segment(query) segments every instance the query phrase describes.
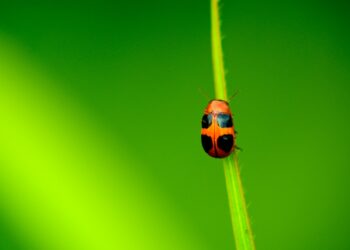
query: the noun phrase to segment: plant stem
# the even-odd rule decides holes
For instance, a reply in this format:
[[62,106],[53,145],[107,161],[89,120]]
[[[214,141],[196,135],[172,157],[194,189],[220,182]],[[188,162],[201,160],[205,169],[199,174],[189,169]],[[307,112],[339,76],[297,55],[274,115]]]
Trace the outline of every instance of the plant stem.
[[212,59],[214,75],[214,79],[215,95],[217,99],[227,100],[226,85],[224,68],[223,61],[222,47],[221,43],[220,24],[218,5],[218,0],[211,0],[211,30],[212,52]]
[[231,215],[231,220],[233,228],[234,236],[237,250],[251,250],[255,249],[255,245],[248,214],[241,180],[240,176],[240,172],[238,163],[237,152],[231,157],[227,157],[224,161],[224,167],[228,197]]
[[[235,238],[236,250],[256,250],[248,214],[243,190],[238,162],[237,151],[233,155],[224,159],[224,169],[229,203],[234,237]],[[212,56],[214,75],[215,98],[227,101],[227,96],[225,76],[223,59],[220,30],[220,23],[218,5],[218,0],[211,0],[211,29],[212,51]]]

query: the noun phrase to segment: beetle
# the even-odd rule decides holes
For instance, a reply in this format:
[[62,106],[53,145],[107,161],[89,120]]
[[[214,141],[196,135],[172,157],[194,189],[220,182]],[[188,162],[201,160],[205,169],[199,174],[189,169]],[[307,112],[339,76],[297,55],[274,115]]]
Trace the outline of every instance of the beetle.
[[212,99],[208,104],[204,111],[204,114],[202,118],[201,141],[204,151],[212,157],[217,158],[224,158],[228,156],[237,148],[235,142],[236,134],[233,123],[232,114],[228,102],[223,100],[217,99]]

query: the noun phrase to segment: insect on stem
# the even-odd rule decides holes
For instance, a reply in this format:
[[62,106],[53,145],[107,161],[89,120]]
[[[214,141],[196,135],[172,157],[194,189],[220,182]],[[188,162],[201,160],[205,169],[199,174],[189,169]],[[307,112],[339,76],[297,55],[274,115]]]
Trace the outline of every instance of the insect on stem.
[[[223,159],[226,184],[232,224],[236,248],[236,250],[255,250],[255,244],[248,214],[239,169],[237,149],[233,154],[224,159]],[[214,83],[216,99],[219,99],[227,101],[226,84],[221,41],[219,11],[218,4],[219,0],[211,0],[211,30],[212,52],[212,58],[214,74]]]

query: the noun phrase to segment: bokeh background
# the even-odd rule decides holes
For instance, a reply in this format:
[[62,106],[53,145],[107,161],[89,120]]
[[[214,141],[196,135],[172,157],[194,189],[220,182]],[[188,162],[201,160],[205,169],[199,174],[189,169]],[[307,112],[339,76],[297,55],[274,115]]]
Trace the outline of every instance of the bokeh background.
[[[210,1],[76,1],[68,3],[0,1],[0,249],[163,249],[234,249],[222,162],[208,157],[202,150],[200,142],[200,119],[208,101],[198,89],[214,97],[210,41]],[[238,135],[238,144],[243,150],[240,154],[241,172],[258,249],[349,249],[350,202],[349,198],[350,156],[349,148],[350,132],[350,64],[349,5],[343,1],[247,1],[225,0],[221,4],[223,42],[229,95],[240,91],[231,103]]]

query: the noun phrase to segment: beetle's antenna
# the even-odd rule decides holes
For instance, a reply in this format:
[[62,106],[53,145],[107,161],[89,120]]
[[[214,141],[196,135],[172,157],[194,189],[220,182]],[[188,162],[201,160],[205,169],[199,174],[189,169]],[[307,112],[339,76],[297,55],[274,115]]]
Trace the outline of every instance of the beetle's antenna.
[[235,93],[228,98],[228,102],[229,102],[237,95],[239,91],[237,91],[239,90],[235,91]]

